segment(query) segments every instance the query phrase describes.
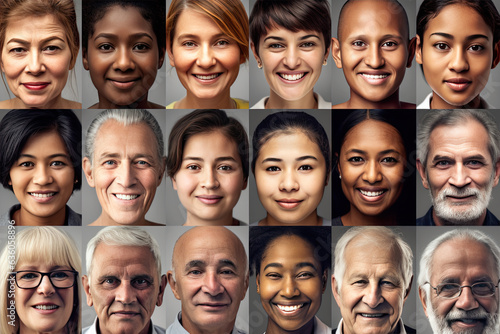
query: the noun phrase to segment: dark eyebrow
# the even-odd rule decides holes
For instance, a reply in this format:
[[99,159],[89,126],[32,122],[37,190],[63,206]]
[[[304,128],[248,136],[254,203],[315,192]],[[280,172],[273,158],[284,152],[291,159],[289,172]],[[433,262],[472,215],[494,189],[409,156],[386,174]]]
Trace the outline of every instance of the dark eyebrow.
[[[199,35],[193,34],[182,34],[177,37],[177,40],[188,38],[191,39],[195,39],[199,38]],[[223,37],[229,38],[228,37],[227,35],[223,33],[219,33],[219,34],[212,36],[211,39],[215,39]]]
[[141,274],[143,275],[136,275],[131,277],[130,281],[142,279],[145,279],[149,281],[154,281],[154,278],[152,276],[145,274]]
[[276,268],[282,268],[283,266],[282,264],[278,263],[270,263],[266,265],[263,270],[267,270],[266,269],[271,267]]
[[295,265],[297,266],[294,267],[298,268],[311,267],[315,269],[316,270],[317,270],[316,266],[313,263],[309,262],[301,262]]
[[278,158],[274,158],[270,157],[272,158],[267,158],[262,161],[261,163],[270,162],[282,162],[283,160]]
[[[476,39],[481,39],[479,38],[486,39],[487,41],[489,40],[488,36],[480,34],[474,34],[476,35],[471,35],[466,37],[466,41],[468,41]],[[439,36],[449,39],[454,39],[454,36],[448,33],[436,32],[437,33],[432,33],[430,36],[436,35]]]
[[434,162],[440,160],[446,159],[447,160],[455,160],[454,158],[447,156],[437,155],[432,158],[432,162]]
[[[47,157],[51,159],[58,157],[63,157],[69,159],[69,156],[66,154],[60,153],[56,153],[58,154],[54,154]],[[20,154],[19,158],[23,158],[38,159],[34,156],[29,154]]]
[[[299,38],[300,41],[310,38],[314,38],[321,39],[318,35],[310,34],[311,35],[306,35]],[[269,39],[273,39],[279,41],[285,41],[285,39],[281,37],[275,36],[269,36],[264,39],[264,42],[268,40]]]
[[[229,156],[225,157],[219,157],[214,160],[218,162],[221,161],[232,161],[236,162],[236,161],[233,157]],[[182,159],[184,160],[182,161],[187,160],[202,161],[203,163],[204,159],[203,158],[197,157],[192,157],[188,156]]]
[[[66,41],[58,36],[51,36],[47,38],[42,40],[41,40],[40,44],[45,44],[53,40],[59,40],[65,43],[66,43]],[[10,43],[18,43],[24,45],[30,45],[30,42],[17,38],[12,38],[6,43],[5,43],[6,45]]]
[[318,159],[316,157],[312,156],[308,155],[310,156],[304,156],[296,158],[296,161],[303,161],[308,159],[312,159],[317,161]]
[[221,259],[220,261],[219,259],[219,264],[223,266],[229,266],[233,268],[233,269],[237,269],[237,268],[236,264],[232,261],[228,259]]
[[[150,34],[142,32],[134,34],[133,34],[128,37],[128,39],[137,39],[143,37],[149,38],[149,39],[153,40],[153,38]],[[100,33],[94,37],[94,41],[95,40],[99,38],[113,39],[117,39],[118,37],[117,35],[108,33]]]
[[185,270],[187,271],[192,268],[195,267],[202,267],[206,266],[206,263],[204,261],[198,260],[191,260],[193,261],[189,261],[185,266]]

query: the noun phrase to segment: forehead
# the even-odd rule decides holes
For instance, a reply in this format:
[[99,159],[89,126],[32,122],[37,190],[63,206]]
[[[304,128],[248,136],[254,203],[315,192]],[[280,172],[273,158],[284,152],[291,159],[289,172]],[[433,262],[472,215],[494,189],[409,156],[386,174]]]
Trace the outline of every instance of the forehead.
[[309,154],[314,154],[318,159],[323,157],[322,153],[317,143],[310,139],[311,138],[302,131],[298,130],[294,130],[283,132],[284,131],[277,132],[270,137],[262,146],[260,155],[265,154],[265,155],[269,154],[295,158],[295,155],[304,153],[305,152],[309,152]]
[[387,123],[370,119],[358,124],[348,131],[344,139],[341,150],[347,150],[355,148],[367,151],[373,150],[377,152],[384,151],[391,149],[403,154],[405,153],[405,150],[402,138],[398,131],[391,125]]
[[440,245],[435,251],[431,263],[431,284],[438,284],[445,280],[450,280],[462,284],[473,284],[474,282],[486,279],[495,283],[498,279],[498,270],[495,265],[494,257],[487,247],[477,241],[466,239],[457,239],[447,241]]
[[215,153],[219,156],[232,156],[236,158],[238,155],[238,150],[236,142],[222,133],[221,131],[212,131],[210,132],[201,133],[191,136],[186,142],[184,149],[183,156],[195,154],[195,156],[208,155],[211,153]]
[[401,37],[406,41],[408,38],[408,26],[406,14],[401,6],[392,1],[356,0],[358,1],[349,1],[342,13],[342,17],[340,22],[339,31],[341,33],[340,40],[354,36],[381,37],[385,35],[395,35]]
[[270,243],[263,254],[262,263],[275,262],[281,263],[288,262],[298,263],[303,262],[310,262],[315,263],[319,270],[319,262],[315,257],[315,252],[313,246],[308,242],[302,238],[296,235],[285,235],[277,238]]
[[132,33],[136,34],[142,31],[148,33],[152,38],[156,37],[153,31],[152,23],[144,18],[139,8],[132,6],[113,5],[107,8],[103,17],[94,24],[94,34],[103,32],[104,31],[112,31]]
[[66,35],[64,26],[61,23],[54,15],[49,14],[42,16],[14,17],[8,22],[5,33],[5,42],[8,43],[11,38],[31,39],[32,38],[46,38],[46,35],[55,35],[66,40]]
[[184,35],[201,35],[222,34],[223,32],[211,17],[206,13],[195,9],[187,8],[182,11],[178,17],[175,28],[175,36]]
[[153,276],[157,275],[157,269],[153,255],[150,249],[144,246],[121,246],[109,245],[101,242],[96,248],[93,255],[92,271],[94,277],[107,274],[122,275],[126,272],[129,274],[140,275],[149,275]]

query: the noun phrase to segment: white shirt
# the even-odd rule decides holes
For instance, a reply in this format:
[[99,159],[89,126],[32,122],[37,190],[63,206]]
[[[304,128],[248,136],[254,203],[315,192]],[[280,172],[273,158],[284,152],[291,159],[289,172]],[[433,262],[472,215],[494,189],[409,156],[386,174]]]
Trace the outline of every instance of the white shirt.
[[[83,329],[82,334],[96,334],[99,332],[97,331],[98,325],[98,319],[97,316],[93,324],[90,326]],[[165,334],[165,329],[162,328],[153,324],[151,319],[151,323],[153,330],[151,334]],[[129,333],[132,334],[134,333]]]
[[[423,101],[423,102],[418,105],[417,108],[418,109],[431,109],[430,106],[430,104],[433,93],[431,91],[431,93],[427,95],[427,96]],[[489,104],[481,97],[480,98],[480,109],[495,109],[494,107]]]
[[[179,312],[178,315],[175,320],[167,329],[166,334],[189,334],[183,326],[182,327],[181,320],[181,312]],[[231,334],[245,334],[247,333],[242,330],[238,329],[234,327]]]
[[[400,318],[398,325],[400,329],[400,332],[397,334],[406,334],[406,331],[402,320]],[[336,331],[335,334],[343,334],[342,329],[342,318],[339,323]]]

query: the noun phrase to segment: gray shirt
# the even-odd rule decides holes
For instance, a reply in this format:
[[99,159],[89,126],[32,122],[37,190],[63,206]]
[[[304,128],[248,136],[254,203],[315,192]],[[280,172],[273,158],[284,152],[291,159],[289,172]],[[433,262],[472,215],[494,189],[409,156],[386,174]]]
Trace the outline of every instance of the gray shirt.
[[[182,319],[181,312],[179,312],[178,315],[173,323],[167,328],[166,333],[167,334],[190,334],[184,328],[181,323]],[[247,333],[242,330],[238,329],[236,327],[232,330],[231,334],[245,334]]]
[[[65,226],[81,226],[82,217],[81,214],[79,214],[73,211],[70,207],[66,205],[65,207],[66,209]],[[20,204],[16,204],[9,209],[9,211],[0,216],[0,226],[8,226],[10,221],[12,221],[14,212],[20,209],[21,205]]]

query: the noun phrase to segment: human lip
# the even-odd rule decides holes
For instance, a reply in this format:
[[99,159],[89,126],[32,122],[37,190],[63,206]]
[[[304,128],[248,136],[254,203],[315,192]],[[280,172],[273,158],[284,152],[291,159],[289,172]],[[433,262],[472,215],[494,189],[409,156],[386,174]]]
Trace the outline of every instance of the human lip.
[[48,202],[54,198],[54,196],[59,192],[52,190],[40,191],[36,190],[38,191],[31,191],[27,193],[36,201],[40,203],[44,203]]
[[299,206],[303,201],[304,200],[294,199],[279,199],[275,201],[278,202],[276,203],[282,207],[282,208],[287,209],[293,209]]
[[216,204],[222,200],[223,196],[217,195],[199,195],[195,197],[204,204],[211,205]]
[[472,81],[465,78],[448,78],[450,79],[445,79],[444,81],[448,87],[457,92],[461,92],[465,90],[469,87],[472,82]]
[[60,306],[57,305],[52,303],[41,303],[31,306],[39,313],[47,315],[47,314],[51,314],[57,311],[57,310]]
[[108,78],[109,81],[116,87],[120,89],[128,89],[132,87],[136,82],[140,80],[141,79],[136,77],[132,78],[127,77],[123,78]]
[[371,319],[378,320],[383,318],[389,315],[387,313],[383,313],[365,312],[359,312],[358,315],[367,320],[373,320]]
[[390,73],[384,72],[378,72],[369,71],[367,72],[360,72],[359,75],[368,83],[372,85],[380,85],[385,83],[388,79],[390,75]]
[[294,71],[292,72],[289,71],[285,72],[277,72],[277,74],[281,80],[282,81],[286,83],[293,83],[293,84],[301,82],[306,76],[309,72],[302,71],[298,72],[299,71]]
[[196,74],[194,73],[192,74],[195,79],[199,82],[205,84],[210,84],[218,80],[219,77],[223,74],[222,72],[218,72],[218,73]]
[[371,202],[375,202],[381,200],[385,195],[387,191],[387,189],[377,188],[357,188],[361,198],[366,201]]
[[138,312],[132,311],[120,310],[118,311],[114,311],[110,314],[121,318],[132,318],[141,314]]
[[229,305],[228,303],[218,302],[199,302],[201,303],[197,303],[196,306],[200,307],[206,311],[212,312],[216,311],[219,311],[228,307]]
[[297,315],[301,313],[304,308],[308,303],[304,302],[302,303],[296,303],[292,304],[286,303],[288,304],[278,303],[272,303],[272,305],[276,307],[276,308],[281,315],[288,317],[292,317]]
[[29,90],[33,90],[36,91],[41,90],[47,87],[50,83],[48,82],[26,82],[22,83],[22,85]]
[[134,200],[140,196],[140,194],[133,194],[117,193],[113,193],[113,196],[118,199],[121,200],[126,201],[130,201]]

